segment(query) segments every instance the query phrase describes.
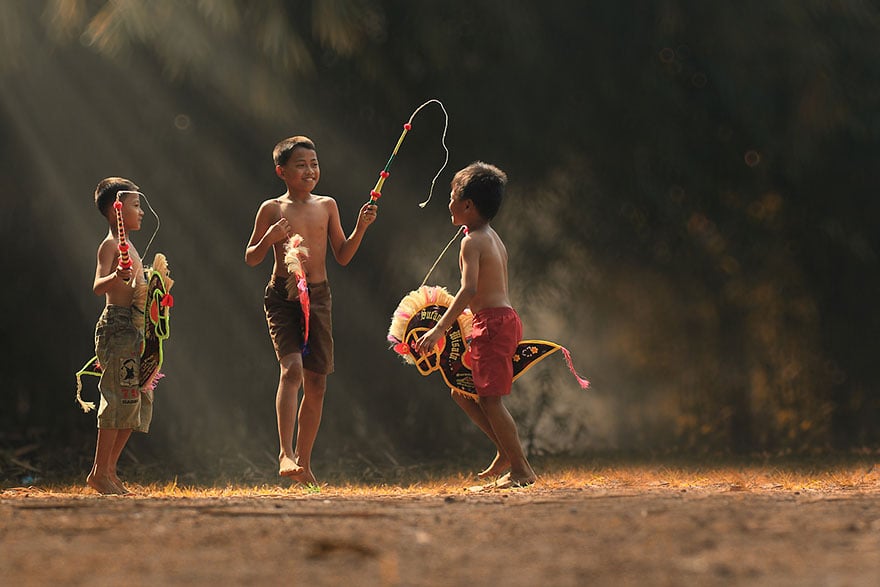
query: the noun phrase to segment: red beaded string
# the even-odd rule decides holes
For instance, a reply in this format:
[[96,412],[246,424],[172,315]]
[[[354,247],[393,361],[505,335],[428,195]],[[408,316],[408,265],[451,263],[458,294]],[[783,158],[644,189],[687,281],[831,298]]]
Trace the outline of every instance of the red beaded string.
[[[123,205],[117,193],[117,198],[113,205],[116,214],[118,238],[119,264],[119,269],[130,269],[132,265],[131,259],[129,253],[129,245],[126,240],[122,211]],[[123,279],[127,283],[129,279]]]

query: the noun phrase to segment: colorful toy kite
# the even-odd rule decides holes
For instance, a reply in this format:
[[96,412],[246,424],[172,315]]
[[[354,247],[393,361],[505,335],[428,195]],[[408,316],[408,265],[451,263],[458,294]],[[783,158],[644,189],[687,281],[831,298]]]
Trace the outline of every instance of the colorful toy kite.
[[[423,377],[438,370],[451,390],[473,399],[478,398],[473,381],[470,356],[470,345],[473,317],[469,309],[459,316],[432,353],[422,355],[416,349],[416,341],[426,332],[434,327],[455,299],[444,287],[423,285],[417,290],[412,291],[403,298],[394,312],[387,338],[392,345],[392,349],[400,355],[406,363],[414,365]],[[562,351],[569,369],[584,390],[590,384],[575,371],[569,350],[557,343],[541,340],[524,340],[519,343],[512,360],[515,380],[536,364],[557,351]]]

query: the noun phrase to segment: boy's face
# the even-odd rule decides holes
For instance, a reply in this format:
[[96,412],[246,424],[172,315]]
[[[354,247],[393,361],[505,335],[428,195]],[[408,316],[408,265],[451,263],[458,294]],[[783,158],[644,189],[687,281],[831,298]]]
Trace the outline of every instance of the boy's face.
[[469,200],[462,200],[460,196],[460,190],[453,187],[450,193],[449,210],[451,215],[452,225],[459,226],[465,223],[465,214],[469,208]]
[[123,224],[126,231],[135,231],[140,229],[144,212],[140,204],[140,192],[132,191],[123,191],[118,194],[123,205],[122,210]]
[[287,162],[283,165],[276,166],[276,174],[285,182],[289,190],[301,192],[311,192],[317,184],[320,177],[320,170],[316,151],[303,147],[296,147]]

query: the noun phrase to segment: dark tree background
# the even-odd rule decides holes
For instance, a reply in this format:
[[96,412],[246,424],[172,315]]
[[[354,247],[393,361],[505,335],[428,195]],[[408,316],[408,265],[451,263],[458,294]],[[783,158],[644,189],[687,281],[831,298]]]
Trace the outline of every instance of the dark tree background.
[[[510,248],[512,292],[528,336],[565,343],[594,389],[582,392],[555,356],[518,381],[509,402],[531,453],[578,453],[602,450],[775,453],[876,448],[880,442],[877,358],[878,236],[877,164],[880,146],[880,7],[865,1],[740,2],[733,5],[680,0],[597,3],[494,1],[481,2],[168,0],[0,2],[0,7],[0,221],[4,272],[0,444],[7,453],[71,454],[88,463],[94,440],[94,417],[76,410],[73,374],[92,353],[92,331],[103,302],[91,294],[95,249],[107,227],[90,200],[96,182],[109,174],[130,177],[141,186],[162,222],[151,252],[166,252],[176,279],[173,324],[152,434],[134,439],[131,453],[178,471],[194,464],[269,467],[276,451],[274,402],[277,368],[262,318],[262,292],[270,267],[247,268],[242,255],[259,202],[284,190],[272,170],[271,149],[284,136],[304,133],[315,139],[323,167],[318,192],[336,197],[348,232],[411,111],[429,98],[441,99],[449,113],[450,161],[427,208],[418,208],[442,159],[443,113],[433,106],[421,111],[386,183],[379,217],[350,266],[329,265],[334,292],[337,371],[331,378],[317,451],[326,457],[474,454],[482,461],[491,448],[451,401],[439,377],[423,378],[389,352],[384,339],[391,313],[402,296],[417,286],[453,232],[445,206],[453,171],[478,158],[498,164],[510,174],[509,198],[495,224]],[[458,277],[453,247],[429,280],[455,291]],[[142,249],[156,223],[149,218],[134,240]]]

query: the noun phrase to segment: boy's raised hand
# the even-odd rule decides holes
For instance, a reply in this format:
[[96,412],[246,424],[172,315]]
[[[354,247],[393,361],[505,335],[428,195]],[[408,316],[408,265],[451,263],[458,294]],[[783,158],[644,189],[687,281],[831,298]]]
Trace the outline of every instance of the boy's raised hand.
[[371,204],[368,202],[361,207],[358,217],[357,222],[358,227],[362,226],[365,228],[374,222],[377,216],[378,206]]
[[115,271],[116,277],[127,283],[129,282],[133,275],[133,271],[131,266],[125,268],[120,265],[118,265]]

